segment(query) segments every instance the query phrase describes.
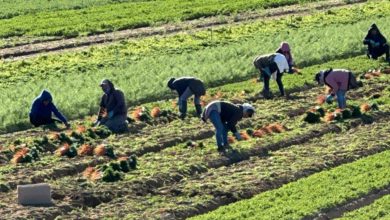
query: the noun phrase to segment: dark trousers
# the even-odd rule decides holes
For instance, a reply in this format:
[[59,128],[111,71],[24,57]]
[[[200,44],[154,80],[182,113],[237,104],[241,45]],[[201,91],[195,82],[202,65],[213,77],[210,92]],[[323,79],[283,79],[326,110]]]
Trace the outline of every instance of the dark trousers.
[[43,125],[45,125],[52,124],[56,122],[60,122],[61,124],[61,121],[56,119],[50,118],[42,118],[30,117],[30,120],[31,124],[32,124],[36,127]]
[[390,58],[389,51],[390,49],[388,44],[385,44],[385,45],[377,47],[373,47],[369,48],[368,53],[371,57],[371,58],[376,59],[384,54],[386,55],[386,60],[389,60]]
[[[272,77],[267,74],[262,72],[264,85],[263,90],[263,95],[264,93],[267,97],[268,96],[270,92],[269,83],[271,78]],[[280,73],[278,70],[276,81],[278,85],[279,89],[280,92],[283,97],[285,95],[284,90],[284,85],[283,87],[282,79],[283,73]]]

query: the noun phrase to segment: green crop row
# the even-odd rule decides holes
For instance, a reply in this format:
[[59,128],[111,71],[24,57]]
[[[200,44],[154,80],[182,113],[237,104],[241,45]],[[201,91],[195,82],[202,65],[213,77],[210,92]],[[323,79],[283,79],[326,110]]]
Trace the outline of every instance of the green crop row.
[[[159,75],[160,71],[148,74],[145,70],[141,71],[134,69],[132,70],[145,73],[137,78],[130,78],[125,70],[119,70],[108,73],[103,71],[92,75],[63,75],[57,78],[50,78],[45,81],[37,82],[31,81],[11,89],[3,89],[0,96],[2,100],[3,106],[0,111],[2,126],[3,131],[17,130],[28,126],[28,113],[32,99],[39,93],[41,88],[48,88],[52,93],[54,97],[54,101],[60,109],[70,118],[78,118],[90,114],[94,114],[98,107],[98,103],[102,92],[98,86],[99,80],[106,77],[114,79],[114,83],[119,84],[119,87],[124,89],[125,94],[130,104],[135,104],[140,101],[147,102],[168,97],[172,97],[165,85],[168,77],[173,75],[182,75],[191,71],[175,72],[170,72],[168,67],[159,66],[158,63],[152,65],[159,69],[164,68],[164,74]],[[201,78],[210,86],[244,79],[253,75],[251,62],[242,60],[238,63],[233,54],[230,54],[229,65],[215,65],[211,64],[202,67],[204,74],[193,74]],[[335,67],[339,67],[348,68],[354,71],[360,71],[379,66],[378,62],[369,60],[365,56],[356,58],[327,63],[321,66],[315,66],[305,69],[302,76],[290,75],[284,78],[284,81],[286,89],[296,88],[301,86],[306,82],[313,83],[313,74],[322,68]],[[233,76],[223,75],[220,70],[230,73],[229,68],[248,68],[247,72],[239,72]],[[207,75],[206,74],[213,71],[212,69],[216,70],[216,75],[211,74]],[[148,64],[143,62],[143,68],[147,68]],[[186,62],[178,59],[175,63]],[[205,70],[209,67],[211,71]],[[202,58],[194,56],[197,59]],[[210,61],[214,59],[210,57]]]
[[74,10],[85,8],[95,7],[101,5],[116,3],[140,1],[141,0],[57,0],[53,1],[49,0],[1,0],[0,3],[1,7],[0,8],[0,19],[8,19],[17,16],[28,14],[32,14],[47,11],[54,11],[70,9],[76,9]]
[[302,2],[309,2],[314,0],[239,0],[199,0],[195,1],[187,0],[183,1],[175,0],[170,0],[166,1],[156,1],[128,2],[91,7],[78,10],[74,9],[57,11],[43,11],[38,13],[23,15],[7,19],[3,19],[0,23],[0,37],[25,36],[55,36],[72,37],[126,29],[149,26],[154,24],[196,19],[202,17],[231,14],[238,12],[294,4]]
[[[23,74],[15,83],[5,86],[12,80],[5,80],[0,92],[0,97],[3,102],[3,106],[0,111],[2,125],[0,127],[2,131],[18,130],[25,127],[28,123],[27,117],[31,101],[43,88],[47,88],[53,92],[55,104],[70,118],[76,118],[95,113],[101,92],[97,85],[102,78],[109,78],[119,87],[123,89],[129,105],[161,99],[172,96],[166,87],[166,80],[173,76],[192,75],[203,79],[209,87],[246,79],[256,75],[252,62],[253,58],[258,54],[274,51],[280,41],[288,39],[293,48],[293,53],[298,65],[305,66],[364,53],[361,41],[368,26],[375,17],[371,17],[356,23],[345,24],[337,22],[331,23],[332,19],[326,20],[326,14],[316,20],[322,20],[329,25],[325,27],[311,24],[294,30],[284,30],[277,32],[269,32],[228,44],[212,47],[197,51],[183,51],[178,54],[163,54],[143,57],[136,61],[132,61],[133,56],[127,56],[125,60],[120,61],[120,57],[107,56],[115,59],[111,63],[113,67],[100,69],[84,69],[81,63],[93,63],[95,59],[89,59],[88,53],[83,57],[66,57],[70,60],[63,59],[59,62],[55,62],[55,55],[47,66],[40,62],[46,58],[40,58],[38,64],[30,65],[29,60],[20,62],[13,67],[15,71],[18,67]],[[360,63],[366,68],[359,68],[363,70],[379,65],[359,57],[353,64],[333,64],[333,67],[343,67],[358,71]],[[385,25],[389,16],[384,17],[375,19],[382,28],[383,33],[390,32],[389,27]],[[73,63],[75,67],[70,71],[61,67],[67,63]],[[295,86],[300,86],[305,82],[300,78],[291,82]],[[305,77],[305,81],[312,81],[310,75],[319,69],[312,69]],[[379,6],[369,5],[361,10],[365,11],[374,8],[374,12]],[[15,74],[5,71],[3,76],[7,79]],[[337,21],[344,14],[348,17],[345,12],[334,17]],[[384,4],[382,8],[390,7],[390,4]],[[342,29],[346,33],[342,35],[339,34]],[[286,83],[290,84],[290,80],[286,79]],[[269,23],[270,27],[275,23]],[[305,17],[300,19],[306,21]],[[322,67],[327,68],[329,64]]]
[[374,190],[380,189],[390,184],[390,150],[385,152],[359,160],[355,162],[313,175],[307,178],[286,185],[278,189],[266,192],[258,195],[251,199],[238,202],[228,206],[222,207],[215,211],[201,216],[194,217],[193,219],[293,219],[302,219],[303,217],[312,215],[324,209],[328,209],[343,203],[351,199],[357,198]]
[[[362,54],[364,49],[360,42],[372,21],[376,21],[384,33],[390,32],[387,25],[388,16],[390,16],[390,5],[387,1],[380,4],[369,3],[362,6],[354,6],[350,8],[318,13],[306,16],[294,16],[276,20],[260,21],[247,24],[235,25],[228,25],[218,28],[192,33],[183,33],[165,37],[150,37],[134,40],[124,41],[106,46],[100,46],[77,52],[70,52],[52,55],[47,55],[26,60],[13,62],[1,61],[0,70],[1,86],[11,85],[21,81],[30,81],[32,76],[35,79],[45,79],[51,75],[74,74],[92,74],[102,68],[106,69],[125,68],[129,69],[140,60],[151,59],[155,57],[168,56],[180,54],[187,56],[190,52],[213,48],[213,53],[221,51],[221,47],[232,45],[232,49],[238,51],[236,56],[254,56],[260,53],[274,51],[282,40],[288,40],[291,44],[298,65],[303,66],[325,60],[332,60],[350,54]],[[251,48],[247,53],[240,52],[243,49],[235,49],[243,42]],[[338,34],[341,28],[347,31],[345,35]],[[312,50],[316,50],[316,58],[312,59]],[[174,63],[170,60],[163,63]],[[336,44],[333,48],[328,46]],[[314,48],[309,50],[306,48]]]
[[359,219],[364,220],[385,219],[390,219],[390,195],[386,195],[381,198],[375,201],[374,203],[356,210],[349,212],[345,213],[342,218],[337,218],[340,220],[352,220]]

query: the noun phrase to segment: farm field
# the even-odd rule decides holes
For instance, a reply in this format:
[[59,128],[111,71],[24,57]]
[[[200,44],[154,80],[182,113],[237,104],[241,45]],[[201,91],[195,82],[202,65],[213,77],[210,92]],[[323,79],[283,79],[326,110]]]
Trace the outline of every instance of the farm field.
[[[390,65],[381,58],[373,61],[367,58],[362,42],[368,28],[375,21],[384,35],[389,36],[390,1],[369,1],[344,7],[293,15],[283,15],[278,18],[226,24],[204,29],[130,39],[82,49],[0,61],[0,98],[3,102],[0,113],[0,219],[251,219],[389,219],[390,162]],[[4,8],[0,10],[0,35],[5,39],[12,36],[6,27],[17,28],[21,37],[71,37],[145,26],[156,26],[167,23],[244,12],[254,13],[285,5],[304,4],[317,1],[213,1],[146,1],[122,0],[54,1],[38,7],[42,0],[35,0],[23,7],[21,1],[17,0],[13,3],[4,0]],[[190,98],[188,118],[179,120],[176,96],[165,87],[169,77],[191,75],[201,78],[207,85],[207,94],[201,98],[202,107],[214,100],[226,100],[238,104],[249,102],[256,108],[255,116],[237,123],[244,140],[238,141],[229,133],[230,148],[224,153],[218,153],[212,124],[202,122],[196,115]],[[273,52],[284,39],[290,43],[300,73],[283,75],[283,81],[287,96],[279,98],[276,83],[271,80],[272,99],[265,99],[258,95],[263,86],[251,61],[256,55]],[[113,134],[105,127],[92,127],[102,92],[98,85],[102,78],[108,78],[124,91],[128,106],[129,132],[122,134]],[[349,68],[363,83],[363,87],[347,92],[347,110],[339,111],[335,102],[327,104],[320,101],[325,90],[313,81],[314,73],[327,68]],[[50,90],[58,107],[71,121],[71,128],[32,128],[27,118],[32,99],[45,87]],[[17,205],[17,185],[43,182],[51,185],[53,205],[45,207]],[[27,21],[29,16],[36,18],[35,30]],[[53,18],[52,29],[46,27]],[[102,28],[101,20],[109,23]],[[309,118],[313,115],[319,116],[316,120]]]
[[[93,47],[81,52],[50,55],[19,61],[10,62],[6,61],[0,66],[2,82],[2,87],[0,95],[4,105],[0,110],[1,120],[0,131],[13,131],[27,128],[28,123],[24,117],[27,113],[30,102],[43,88],[48,88],[55,96],[55,101],[69,118],[78,118],[97,112],[96,104],[101,92],[96,86],[102,78],[110,78],[118,87],[123,89],[129,106],[172,97],[165,88],[165,81],[172,75],[179,76],[189,74],[200,77],[211,87],[239,80],[249,79],[257,74],[252,65],[252,59],[262,51],[272,51],[283,39],[291,37],[290,44],[294,46],[294,53],[299,67],[317,64],[322,62],[356,56],[365,53],[360,42],[368,26],[372,23],[372,18],[387,31],[386,23],[390,12],[390,4],[385,0],[382,7],[374,7],[375,3],[329,12],[321,12],[317,14],[300,17],[287,17],[280,20],[255,23],[243,25],[223,27],[213,31],[213,40],[210,45],[210,32],[202,31],[193,36],[189,34],[169,36],[165,38],[155,37],[121,43],[97,48]],[[348,37],[336,35],[341,29],[348,30]],[[314,47],[317,52],[313,53],[307,47]],[[16,105],[24,107],[18,109],[12,108]],[[158,63],[170,63],[164,67]],[[334,43],[335,47],[328,47]]]

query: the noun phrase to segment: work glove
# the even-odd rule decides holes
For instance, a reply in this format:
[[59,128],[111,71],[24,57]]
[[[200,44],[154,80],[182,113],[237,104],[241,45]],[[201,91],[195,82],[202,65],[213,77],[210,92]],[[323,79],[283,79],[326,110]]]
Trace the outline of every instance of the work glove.
[[95,126],[99,126],[101,122],[99,121],[101,120],[97,120],[92,124]]
[[242,140],[241,136],[239,132],[235,132],[234,135],[237,141],[241,141]]
[[112,118],[114,115],[114,111],[110,111],[108,114],[108,118]]
[[331,104],[333,101],[333,96],[332,95],[328,95],[326,98],[326,103]]
[[65,125],[68,130],[71,126],[70,124],[66,122]]

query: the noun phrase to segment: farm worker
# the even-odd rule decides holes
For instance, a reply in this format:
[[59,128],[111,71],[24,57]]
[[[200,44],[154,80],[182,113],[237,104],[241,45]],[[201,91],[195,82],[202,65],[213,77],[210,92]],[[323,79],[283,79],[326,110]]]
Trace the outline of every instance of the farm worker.
[[103,125],[109,128],[112,132],[117,133],[125,132],[128,130],[127,117],[127,110],[124,95],[122,91],[114,87],[113,83],[109,79],[105,79],[99,84],[104,93],[101,98],[100,104],[100,108],[98,114],[98,118],[94,125]]
[[265,98],[270,98],[270,95],[269,82],[271,78],[275,79],[278,85],[281,97],[285,95],[284,87],[283,86],[282,79],[283,73],[289,71],[290,68],[288,62],[286,58],[283,54],[278,53],[274,53],[272,54],[262,55],[255,58],[253,62],[255,67],[260,71],[260,75],[263,77],[264,81],[264,85],[262,93]]
[[289,73],[293,73],[293,69],[294,63],[290,48],[289,44],[286,42],[282,42],[279,48],[277,49],[276,53],[279,53],[284,55],[288,63],[289,67]]
[[331,69],[327,70],[323,70],[316,74],[314,79],[321,85],[327,85],[330,89],[331,87],[330,94],[327,95],[326,100],[327,103],[331,103],[336,95],[337,96],[338,106],[341,110],[342,109],[346,108],[346,100],[345,96],[347,91],[351,89],[355,89],[362,86],[362,83],[357,81],[356,78],[351,71],[344,69]]
[[200,102],[200,97],[204,95],[205,95],[206,92],[204,84],[201,80],[193,77],[182,77],[177,79],[173,78],[172,78],[168,81],[167,86],[172,90],[176,90],[179,96],[178,101],[179,106],[180,118],[184,119],[186,115],[187,111],[187,100],[190,96],[194,95],[194,103],[196,111],[196,115],[197,114],[199,118],[202,112],[202,108]]
[[213,101],[206,106],[202,114],[202,119],[205,123],[209,118],[216,130],[216,140],[219,152],[223,152],[228,144],[228,132],[229,130],[233,133],[237,140],[241,140],[241,136],[236,127],[237,122],[244,118],[250,117],[254,114],[255,110],[253,106],[247,103],[240,105],[236,105],[229,102],[221,101]]
[[382,35],[378,28],[376,24],[372,24],[363,42],[363,44],[368,45],[368,50],[367,55],[369,58],[376,59],[384,54],[386,54],[386,61],[390,63],[389,50],[389,46],[386,42],[386,38]]
[[[30,123],[37,127],[41,125],[44,125],[53,124],[57,121],[63,122],[68,129],[71,125],[68,123],[66,118],[58,110],[56,106],[54,105],[52,96],[49,91],[45,90],[43,90],[39,96],[33,101],[30,113],[29,112]],[[52,114],[53,112],[56,117],[60,120],[54,119],[52,118]]]

